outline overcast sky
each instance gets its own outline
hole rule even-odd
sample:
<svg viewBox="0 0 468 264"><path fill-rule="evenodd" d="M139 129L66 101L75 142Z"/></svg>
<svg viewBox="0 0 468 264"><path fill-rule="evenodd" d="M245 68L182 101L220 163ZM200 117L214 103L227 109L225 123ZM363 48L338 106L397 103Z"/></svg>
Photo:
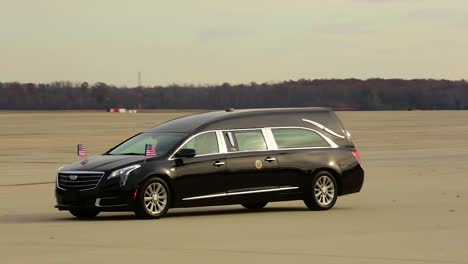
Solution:
<svg viewBox="0 0 468 264"><path fill-rule="evenodd" d="M235 83L279 81L304 78L407 78L468 79L468 0L238 0L234 1L214 0L35 0L0 0L0 81L45 82L64 80L93 83L100 81L112 84L135 86L137 82L137 72L141 71L143 85L164 85L172 83L189 83L198 84L230 82Z"/></svg>

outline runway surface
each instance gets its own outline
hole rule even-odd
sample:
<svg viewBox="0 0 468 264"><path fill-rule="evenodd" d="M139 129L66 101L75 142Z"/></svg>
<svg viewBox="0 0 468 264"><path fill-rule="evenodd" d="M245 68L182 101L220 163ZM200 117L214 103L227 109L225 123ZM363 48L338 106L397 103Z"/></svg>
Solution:
<svg viewBox="0 0 468 264"><path fill-rule="evenodd" d="M271 203L261 212L250 212L239 206L212 207L171 210L168 217L157 220L136 220L132 213L103 213L93 220L76 220L67 212L60 212L53 208L55 202L53 192L56 169L63 164L76 161L75 150L76 143L85 143L91 155L96 155L138 132L143 131L165 120L187 114L165 111L160 113L118 114L87 112L0 112L0 165L2 169L0 176L0 263L133 263L147 261L153 263L367 263L468 263L468 111L366 112L340 112L339 115L351 132L363 159L366 173L365 183L361 193L340 197L334 209L323 212L308 211L302 201Z"/></svg>

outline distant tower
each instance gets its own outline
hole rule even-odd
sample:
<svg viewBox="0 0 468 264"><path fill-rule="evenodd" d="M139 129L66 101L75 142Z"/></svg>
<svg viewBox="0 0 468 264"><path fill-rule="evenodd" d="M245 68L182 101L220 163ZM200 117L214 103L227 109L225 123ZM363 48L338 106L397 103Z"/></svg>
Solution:
<svg viewBox="0 0 468 264"><path fill-rule="evenodd" d="M138 72L138 77L137 75L138 81L138 87L141 87L142 86L141 77L141 72Z"/></svg>
<svg viewBox="0 0 468 264"><path fill-rule="evenodd" d="M138 72L138 88L137 86L138 92L138 109L141 109L143 104L144 95L143 92L141 76L141 72Z"/></svg>

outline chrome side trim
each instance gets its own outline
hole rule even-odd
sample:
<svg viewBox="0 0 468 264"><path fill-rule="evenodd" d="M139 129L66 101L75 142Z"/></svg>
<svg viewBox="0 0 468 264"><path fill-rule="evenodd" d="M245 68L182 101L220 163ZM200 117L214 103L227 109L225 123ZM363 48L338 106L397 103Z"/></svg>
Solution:
<svg viewBox="0 0 468 264"><path fill-rule="evenodd" d="M56 186L58 189L66 191L66 190L60 187L59 184L59 178L58 180L59 176L59 173L57 173L56 180Z"/></svg>
<svg viewBox="0 0 468 264"><path fill-rule="evenodd" d="M227 153L227 147L222 131L218 130L216 130L217 140L218 138L218 143L220 151L220 153Z"/></svg>
<svg viewBox="0 0 468 264"><path fill-rule="evenodd" d="M264 127L251 127L253 128L249 128L233 129L221 129L219 130L227 132L230 131L238 131L253 130L260 130Z"/></svg>
<svg viewBox="0 0 468 264"><path fill-rule="evenodd" d="M344 139L346 137L344 136L339 134L330 129L319 123L311 120L306 119L302 119L302 121L310 123L314 125L328 133L340 138Z"/></svg>
<svg viewBox="0 0 468 264"><path fill-rule="evenodd" d="M317 149L330 149L334 147L297 147L295 148L283 148L277 149L282 151L293 150L300 150Z"/></svg>
<svg viewBox="0 0 468 264"><path fill-rule="evenodd" d="M267 145L268 150L277 150L278 148L275 140L274 139L270 129L266 128L262 128L262 132Z"/></svg>
<svg viewBox="0 0 468 264"><path fill-rule="evenodd" d="M104 172L98 171L58 171L59 174L104 174Z"/></svg>
<svg viewBox="0 0 468 264"><path fill-rule="evenodd" d="M233 146L235 145L234 140L232 134L233 133L229 131L228 130L226 134L229 140L230 145Z"/></svg>
<svg viewBox="0 0 468 264"><path fill-rule="evenodd" d="M253 152L251 153L262 152L268 152L272 150L270 149L267 149L263 150L250 150L238 151L234 151L226 153L226 154L241 153L246 153ZM229 158L229 156L226 157Z"/></svg>
<svg viewBox="0 0 468 264"><path fill-rule="evenodd" d="M280 188L276 188L257 190L249 191L231 192L227 192L214 194L199 196L183 198L182 200L185 201L201 199L215 198L218 197L231 196L249 194L272 192L297 189L300 187L278 187Z"/></svg>
<svg viewBox="0 0 468 264"><path fill-rule="evenodd" d="M270 128L265 128L266 133L270 141L271 146L272 144L272 149L274 150L278 150L278 147L276 141L272 132Z"/></svg>

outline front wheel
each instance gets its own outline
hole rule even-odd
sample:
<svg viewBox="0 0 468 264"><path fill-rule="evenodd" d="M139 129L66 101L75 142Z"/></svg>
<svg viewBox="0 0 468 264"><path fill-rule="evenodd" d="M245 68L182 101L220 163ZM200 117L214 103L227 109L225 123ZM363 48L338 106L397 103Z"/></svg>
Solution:
<svg viewBox="0 0 468 264"><path fill-rule="evenodd" d="M99 211L94 209L82 208L78 208L76 209L72 209L68 211L74 216L78 218L85 218L83 219L89 218L93 218L99 214L101 212Z"/></svg>
<svg viewBox="0 0 468 264"><path fill-rule="evenodd" d="M326 171L321 171L315 175L312 181L312 185L308 184L303 192L305 193L304 202L309 209L314 210L327 210L333 207L336 202L338 194L337 191L337 186L335 178L332 174Z"/></svg>
<svg viewBox="0 0 468 264"><path fill-rule="evenodd" d="M250 210L258 210L263 208L269 203L267 202L258 202L256 203L246 203L240 204L244 207Z"/></svg>
<svg viewBox="0 0 468 264"><path fill-rule="evenodd" d="M171 196L170 189L165 181L160 178L151 178L142 185L138 195L135 201L135 207L134 212L138 217L147 219L154 218L159 218L166 214L169 208L170 204L170 200Z"/></svg>

